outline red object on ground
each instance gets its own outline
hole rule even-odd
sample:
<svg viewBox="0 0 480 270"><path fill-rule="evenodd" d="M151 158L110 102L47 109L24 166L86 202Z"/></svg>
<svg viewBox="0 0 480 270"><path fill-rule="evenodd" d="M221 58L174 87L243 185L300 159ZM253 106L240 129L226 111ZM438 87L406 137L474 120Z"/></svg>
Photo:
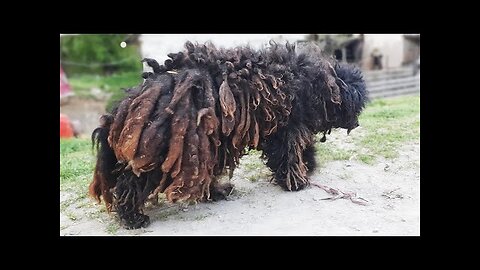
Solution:
<svg viewBox="0 0 480 270"><path fill-rule="evenodd" d="M68 96L73 95L73 93L69 84L66 76L64 72L62 67L60 67L60 98L62 98Z"/></svg>
<svg viewBox="0 0 480 270"><path fill-rule="evenodd" d="M70 138L74 136L74 134L72 126L70 121L67 115L61 114L60 115L60 138Z"/></svg>

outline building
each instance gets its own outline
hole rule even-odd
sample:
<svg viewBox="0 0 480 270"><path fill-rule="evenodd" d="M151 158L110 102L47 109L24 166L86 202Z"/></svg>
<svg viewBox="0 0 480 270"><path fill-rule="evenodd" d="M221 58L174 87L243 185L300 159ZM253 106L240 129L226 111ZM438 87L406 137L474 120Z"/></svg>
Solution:
<svg viewBox="0 0 480 270"><path fill-rule="evenodd" d="M383 69L391 69L413 64L419 60L420 54L420 34L145 34L140 36L139 40L141 44L142 56L147 57L154 58L162 62L168 58L166 54L183 50L184 43L188 40L195 42L203 43L207 41L211 41L218 47L229 47L248 44L254 48L258 49L268 44L268 40L272 39L278 42L301 42L312 41L316 43L328 54L334 55L338 60L359 65L365 70L371 70L373 66L372 52L376 49L381 55L381 65Z"/></svg>
<svg viewBox="0 0 480 270"><path fill-rule="evenodd" d="M272 39L280 42L284 42L288 41L292 43L305 38L308 34L287 34L283 35L277 34L142 34L139 39L141 43L141 48L142 56L156 59L157 61L162 62L168 58L166 54L183 50L185 42L187 41L203 43L207 41L211 41L218 47L230 47L242 45L249 45L254 48L258 49L268 44L269 40Z"/></svg>

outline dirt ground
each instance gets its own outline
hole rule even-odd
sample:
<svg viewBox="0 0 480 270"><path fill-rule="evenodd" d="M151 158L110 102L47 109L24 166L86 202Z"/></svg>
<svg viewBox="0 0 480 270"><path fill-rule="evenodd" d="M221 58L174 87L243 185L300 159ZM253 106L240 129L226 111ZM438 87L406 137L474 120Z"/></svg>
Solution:
<svg viewBox="0 0 480 270"><path fill-rule="evenodd" d="M90 198L84 198L83 204L91 204L90 208L70 206L69 210L74 219L60 212L60 235L134 235L147 236L151 235L174 236L225 235L326 236L420 236L420 145L418 141L403 146L399 151L399 157L391 160L379 159L373 166L356 161L336 161L328 163L317 169L310 181L345 191L352 191L369 202L366 206L355 204L345 198L332 201L323 199L331 196L318 187L312 186L300 192L286 192L268 181L266 168L261 168L261 178L253 183L249 177L252 173L247 165L241 165L235 172L232 182L236 186L228 201L222 201L186 206L175 205L171 206L165 204L152 208L147 208L146 214L151 217L151 226L136 230L126 230L118 226L116 218L98 210L105 207L92 204ZM68 200L71 194L64 192L60 193L60 201ZM253 162L256 157L246 155L242 164ZM344 135L332 132L332 136L341 143Z"/></svg>

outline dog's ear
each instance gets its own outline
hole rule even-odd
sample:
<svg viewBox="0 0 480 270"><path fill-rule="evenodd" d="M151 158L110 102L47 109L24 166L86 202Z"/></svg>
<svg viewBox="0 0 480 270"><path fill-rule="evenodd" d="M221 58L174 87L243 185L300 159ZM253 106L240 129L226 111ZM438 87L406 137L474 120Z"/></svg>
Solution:
<svg viewBox="0 0 480 270"><path fill-rule="evenodd" d="M368 101L368 93L364 79L361 70L356 66L343 63L337 63L335 66L335 71L338 78L338 83L340 87L344 89L342 92L342 100L346 100L350 101L355 108L355 112L358 113L363 109Z"/></svg>

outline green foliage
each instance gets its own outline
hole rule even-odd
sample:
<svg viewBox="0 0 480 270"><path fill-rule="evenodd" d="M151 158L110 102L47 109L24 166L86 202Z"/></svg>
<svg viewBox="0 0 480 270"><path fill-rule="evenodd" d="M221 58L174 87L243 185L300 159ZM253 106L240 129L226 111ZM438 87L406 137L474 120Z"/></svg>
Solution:
<svg viewBox="0 0 480 270"><path fill-rule="evenodd" d="M130 72L135 71L139 74L142 70L141 57L139 51L138 40L138 35L117 34L89 34L87 35L82 35L62 36L60 40L60 46L61 64L68 76L76 74L111 74L115 72ZM124 41L128 44L124 49L120 45Z"/></svg>

